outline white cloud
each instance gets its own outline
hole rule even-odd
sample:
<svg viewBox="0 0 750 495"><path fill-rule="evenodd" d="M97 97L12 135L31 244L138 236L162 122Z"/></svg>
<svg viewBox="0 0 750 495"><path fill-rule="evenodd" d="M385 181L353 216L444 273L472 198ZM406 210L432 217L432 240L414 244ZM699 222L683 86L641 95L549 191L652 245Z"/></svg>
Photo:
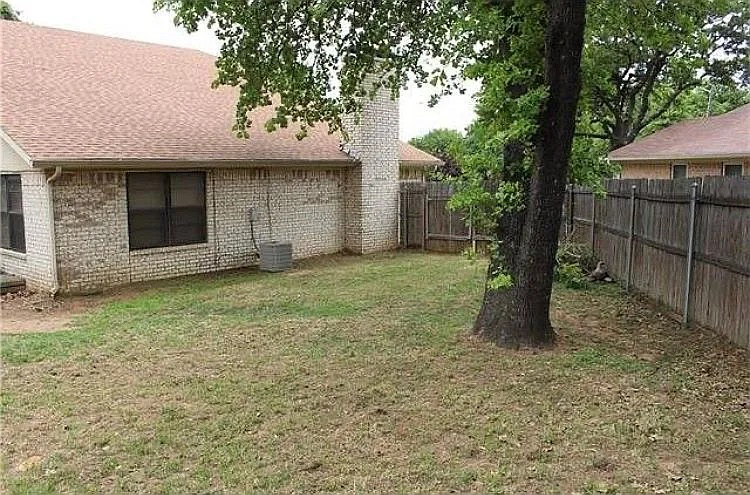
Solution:
<svg viewBox="0 0 750 495"><path fill-rule="evenodd" d="M174 25L171 14L164 12L153 13L153 0L10 0L12 7L20 12L22 20L35 24L161 44L191 48L214 54L218 53L220 44L211 31L204 29L189 35L185 30ZM410 88L403 92L400 100L401 118L400 137L405 140L421 135L434 128L448 128L463 130L474 118L472 95L478 86L470 84L466 95L454 95L443 98L435 108L429 108L427 102L431 93L431 88Z"/></svg>

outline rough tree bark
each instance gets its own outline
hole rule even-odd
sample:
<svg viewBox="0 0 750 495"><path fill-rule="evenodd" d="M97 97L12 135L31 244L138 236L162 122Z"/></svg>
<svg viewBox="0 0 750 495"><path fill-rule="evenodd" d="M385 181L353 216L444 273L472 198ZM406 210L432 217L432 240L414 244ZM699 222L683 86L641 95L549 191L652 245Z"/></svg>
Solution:
<svg viewBox="0 0 750 495"><path fill-rule="evenodd" d="M615 124L609 139L609 151L612 151L633 142L635 138L633 126L618 120Z"/></svg>
<svg viewBox="0 0 750 495"><path fill-rule="evenodd" d="M546 0L547 14L545 33L545 81L548 86L549 95L540 116L540 124L534 140L535 152L535 165L529 188L526 209L522 212L505 216L497 223L500 248L491 260L488 276L499 263L514 281L511 287L502 289L486 288L481 308L474 326L474 333L501 346L515 348L523 346L539 347L553 344L555 335L548 316L553 278L554 258L557 247L560 224L580 86L580 63L585 21L585 0Z"/></svg>

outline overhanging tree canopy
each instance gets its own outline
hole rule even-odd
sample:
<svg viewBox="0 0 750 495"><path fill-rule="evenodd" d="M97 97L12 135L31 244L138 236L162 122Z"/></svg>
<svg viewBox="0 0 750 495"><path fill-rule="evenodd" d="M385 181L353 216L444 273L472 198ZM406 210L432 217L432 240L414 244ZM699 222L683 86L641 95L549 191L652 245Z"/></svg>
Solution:
<svg viewBox="0 0 750 495"><path fill-rule="evenodd" d="M14 21L20 21L18 13L8 2L4 0L0 0L0 19Z"/></svg>
<svg viewBox="0 0 750 495"><path fill-rule="evenodd" d="M749 60L750 20L750 3L744 0L633 0L624 2L613 0L590 0L588 10L588 21L583 61L584 85L581 110L586 117L579 134L606 140L610 150L630 143L651 125L657 122L670 112L685 93L708 82L721 86L736 86L750 82Z"/></svg>
<svg viewBox="0 0 750 495"><path fill-rule="evenodd" d="M177 21L192 31L205 20L222 42L216 83L240 87L236 130L241 133L251 123L246 119L250 109L274 102L277 114L264 125L270 130L296 122L302 129L325 120L333 131L341 128L341 117L360 108L362 98L382 85L395 93L409 81L442 85L448 90L458 88L460 72L483 79L480 108L487 121L502 126L498 141L503 157L488 175L490 187L465 195L466 200L480 202L486 210L496 238L483 305L475 325L475 332L504 346L547 345L555 337L548 317L553 268L580 84L580 57L584 33L585 0L361 0L157 0L156 7L174 10ZM362 87L365 77L373 73L381 75L372 87Z"/></svg>
<svg viewBox="0 0 750 495"><path fill-rule="evenodd" d="M451 129L435 129L422 136L413 138L408 142L414 146L433 155L443 161L441 166L436 167L433 173L436 177L455 177L461 174L461 168L459 161L463 153L464 142L465 138L458 131Z"/></svg>

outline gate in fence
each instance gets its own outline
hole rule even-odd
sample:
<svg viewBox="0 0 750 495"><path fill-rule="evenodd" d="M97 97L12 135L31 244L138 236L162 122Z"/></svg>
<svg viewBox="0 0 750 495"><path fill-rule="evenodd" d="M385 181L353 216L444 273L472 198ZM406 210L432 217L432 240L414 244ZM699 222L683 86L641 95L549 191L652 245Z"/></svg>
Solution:
<svg viewBox="0 0 750 495"><path fill-rule="evenodd" d="M475 231L470 216L465 212L452 210L447 206L454 191L451 184L439 182L402 182L400 192L400 211L399 244L404 247L416 247L431 251L448 252L461 252L469 248L482 251L487 247L490 238Z"/></svg>

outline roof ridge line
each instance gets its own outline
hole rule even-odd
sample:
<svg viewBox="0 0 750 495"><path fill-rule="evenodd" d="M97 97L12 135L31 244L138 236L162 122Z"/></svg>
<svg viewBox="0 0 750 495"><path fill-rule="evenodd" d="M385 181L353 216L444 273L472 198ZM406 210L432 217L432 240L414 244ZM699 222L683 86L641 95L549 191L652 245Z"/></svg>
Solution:
<svg viewBox="0 0 750 495"><path fill-rule="evenodd" d="M212 54L196 48L187 47L129 38L85 31L80 31L73 29L37 24L31 22L21 21L0 20L0 25L21 25L25 28L48 30L106 39L129 43L141 44L165 48L189 51L194 52L217 59L218 55Z"/></svg>

